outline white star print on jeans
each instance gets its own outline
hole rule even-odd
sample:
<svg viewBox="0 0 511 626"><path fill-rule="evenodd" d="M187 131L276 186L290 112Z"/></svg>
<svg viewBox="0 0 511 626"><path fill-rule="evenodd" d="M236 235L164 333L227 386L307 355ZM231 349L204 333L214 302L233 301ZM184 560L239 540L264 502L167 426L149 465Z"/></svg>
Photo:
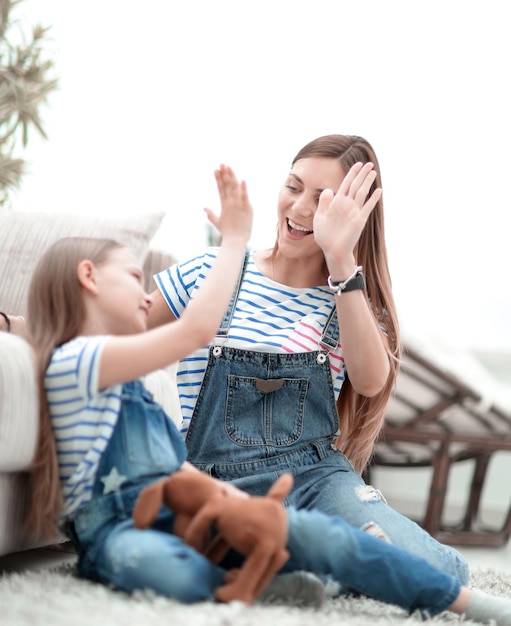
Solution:
<svg viewBox="0 0 511 626"><path fill-rule="evenodd" d="M113 467L108 475L103 477L99 480L104 483L104 489L103 494L105 495L112 492L117 492L120 490L120 486L126 481L127 477L120 474L119 473L116 467Z"/></svg>

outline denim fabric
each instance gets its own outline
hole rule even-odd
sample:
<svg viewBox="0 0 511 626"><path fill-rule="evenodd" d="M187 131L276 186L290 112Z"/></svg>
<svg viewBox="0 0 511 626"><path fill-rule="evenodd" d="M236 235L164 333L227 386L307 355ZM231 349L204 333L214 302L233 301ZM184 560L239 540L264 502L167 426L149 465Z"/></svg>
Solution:
<svg viewBox="0 0 511 626"><path fill-rule="evenodd" d="M382 601L400 606L411 612L418 609L427 610L430 615L438 614L449 607L458 596L461 584L457 578L430 565L424 560L350 525L340 518L327 516L318 511L298 510L288 507L289 532L288 547L292 556L283 570L309 570L321 575L330 576L342 584L345 590L360 593Z"/></svg>
<svg viewBox="0 0 511 626"><path fill-rule="evenodd" d="M199 468L220 479L233 482L253 495L264 495L279 474L285 471L293 474L296 483L286 503L298 509L315 509L341 517L358 528L371 528L393 544L427 560L431 564L457 577L465 585L469 578L468 565L458 551L435 540L417 524L388 506L379 491L366 484L347 459L333 444L338 422L328 354L325 350L295 354L270 353L236 349L220 345L228 334L230 316L226 316L218 333L219 345L210 347L207 368L186 438L189 460ZM336 339L332 333L338 331L335 314L327 323L320 344L327 345ZM230 310L235 302L235 293Z"/></svg>
<svg viewBox="0 0 511 626"><path fill-rule="evenodd" d="M163 508L156 522L151 529L141 530L135 528L132 519L133 509L141 488L179 469L186 457L186 450L181 436L171 421L152 399L141 383L136 381L123 385L122 408L111 439L101 459L93 490L92 500L79 509L73 519L68 521L66 529L78 552L78 570L81 576L130 592L136 589L150 588L161 594L173 597L184 602L193 602L211 598L214 589L222 582L224 570L215 566L172 534L173 516L171 512Z"/></svg>
<svg viewBox="0 0 511 626"><path fill-rule="evenodd" d="M228 348L210 348L210 357L186 440L189 453L197 466L201 467L213 460L218 471L250 465L251 470L258 471L278 465L280 457L317 440L326 439L331 443L338 427L329 362L317 363L317 353L283 354L272 354ZM310 421L307 416L321 412L323 420ZM222 423L217 422L218 417L222 418ZM208 435L203 432L206 426Z"/></svg>
<svg viewBox="0 0 511 626"><path fill-rule="evenodd" d="M222 582L225 569L215 566L172 534L174 515L163 507L152 528L141 530L134 528L132 513L137 497L144 486L179 469L185 458L185 448L180 434L158 405L154 403L139 381L124 385L121 412L111 440L102 456L91 499L67 524L66 530L77 548L79 557L78 568L80 575L127 592L139 589L151 589L158 593L189 603L214 598L214 591ZM297 511L292 507L288 509L289 529L288 547L292 555L283 571L306 570L332 577L346 590L363 593L386 602L398 604L407 610L426 609L433 614L446 609L458 595L460 584L457 579L431 567L426 563L348 524L340 518L331 518L319 512ZM231 562L240 563L239 555L231 554Z"/></svg>

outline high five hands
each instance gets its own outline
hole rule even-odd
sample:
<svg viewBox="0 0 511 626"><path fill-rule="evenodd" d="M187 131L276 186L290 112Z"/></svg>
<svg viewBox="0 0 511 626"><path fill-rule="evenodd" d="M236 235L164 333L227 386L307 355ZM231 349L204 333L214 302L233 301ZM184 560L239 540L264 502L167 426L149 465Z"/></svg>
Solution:
<svg viewBox="0 0 511 626"><path fill-rule="evenodd" d="M369 191L377 176L372 163L356 163L349 169L336 194L330 189L324 189L320 196L318 207L313 221L314 235L316 242L322 249L328 262L329 257L338 259L342 257L353 261L354 251L361 234L372 211L383 194L381 188L376 188L368 198Z"/></svg>
<svg viewBox="0 0 511 626"><path fill-rule="evenodd" d="M218 217L209 207L204 209L209 220L221 234L223 238L230 237L238 237L247 240L249 239L251 232L253 216L253 210L248 198L247 187L245 181L239 182L231 168L223 164L215 172L215 177L221 203L221 212Z"/></svg>

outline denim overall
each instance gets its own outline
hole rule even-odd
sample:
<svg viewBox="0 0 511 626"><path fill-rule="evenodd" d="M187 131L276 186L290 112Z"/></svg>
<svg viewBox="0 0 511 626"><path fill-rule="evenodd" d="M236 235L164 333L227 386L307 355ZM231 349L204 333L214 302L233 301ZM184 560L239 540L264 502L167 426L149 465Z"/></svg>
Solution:
<svg viewBox="0 0 511 626"><path fill-rule="evenodd" d="M186 457L186 451L181 435L159 405L155 403L139 380L123 385L121 411L111 439L101 458L93 488L92 499L67 521L65 530L78 551L78 570L80 575L130 593L137 589L150 589L160 594L188 603L212 599L215 588L222 583L225 569L215 566L172 534L173 514L163 506L152 528L141 530L134 528L132 513L137 497L143 487L179 469ZM290 534L288 546L293 555L286 567L287 571L307 569L332 576L345 587L411 610L424 608L435 614L447 608L459 593L459 581L400 550L393 550L391 546L349 525L341 519L332 519L318 512L288 509ZM347 558L332 560L332 552L343 553ZM375 549L369 549L372 542L377 544ZM375 573L367 577L367 570Z"/></svg>
<svg viewBox="0 0 511 626"><path fill-rule="evenodd" d="M294 487L286 503L298 509L314 509L343 518L356 527L377 535L459 578L464 585L468 580L468 567L460 553L451 547L439 543L416 524L387 505L379 491L366 484L347 459L334 445L334 437L339 426L327 349L337 347L338 327L335 307L327 321L317 351L305 353L271 353L230 348L222 345L228 336L247 260L213 346L209 350L209 360L186 438L189 460L200 469L215 477L228 481L254 495L265 494L278 475L285 471L294 474Z"/></svg>
<svg viewBox="0 0 511 626"><path fill-rule="evenodd" d="M132 513L137 497L143 487L178 470L186 457L186 449L181 435L159 405L155 403L140 381L123 384L121 410L111 439L101 458L93 487L92 500L80 508L76 515L66 523L65 530L78 552L78 571L81 576L130 592L134 590L147 588L185 602L194 602L213 597L213 590L222 583L224 572L172 535L173 514L163 506L157 521L150 529L139 530L134 527Z"/></svg>
<svg viewBox="0 0 511 626"><path fill-rule="evenodd" d="M177 470L185 459L186 454L181 435L159 405L155 404L139 380L123 385L121 411L111 439L100 461L91 499L66 525L66 532L73 542L79 555L78 569L79 575L128 592L138 589L149 589L184 602L195 602L213 598L214 589L222 583L225 570L212 564L172 534L173 513L163 507L154 526L141 530L135 528L132 519L134 505L142 487ZM428 609L432 615L449 607L458 594L460 585L458 580L363 532L350 526L343 519L332 519L317 511L299 511L289 508L289 548L293 555L285 567L287 571L306 569L333 576L344 587L408 609ZM343 554L343 558L332 558L334 554Z"/></svg>

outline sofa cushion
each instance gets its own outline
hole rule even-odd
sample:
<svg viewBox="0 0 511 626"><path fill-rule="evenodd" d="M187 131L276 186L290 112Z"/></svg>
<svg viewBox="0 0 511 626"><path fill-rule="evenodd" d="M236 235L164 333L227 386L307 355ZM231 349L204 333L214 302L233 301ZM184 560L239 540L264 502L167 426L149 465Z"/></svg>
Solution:
<svg viewBox="0 0 511 626"><path fill-rule="evenodd" d="M143 265L147 255L150 241L156 232L164 216L163 212L140 214L112 215L87 215L40 212L23 212L4 209L0 211L0 310L10 314L25 314L28 287L32 273L39 258L46 249L58 239L70 236L105 237L114 239L130 248Z"/></svg>
<svg viewBox="0 0 511 626"><path fill-rule="evenodd" d="M0 473L26 470L30 465L35 450L38 421L38 399L36 377L31 349L28 343L21 337L7 333L1 331L0 336L0 408Z"/></svg>

